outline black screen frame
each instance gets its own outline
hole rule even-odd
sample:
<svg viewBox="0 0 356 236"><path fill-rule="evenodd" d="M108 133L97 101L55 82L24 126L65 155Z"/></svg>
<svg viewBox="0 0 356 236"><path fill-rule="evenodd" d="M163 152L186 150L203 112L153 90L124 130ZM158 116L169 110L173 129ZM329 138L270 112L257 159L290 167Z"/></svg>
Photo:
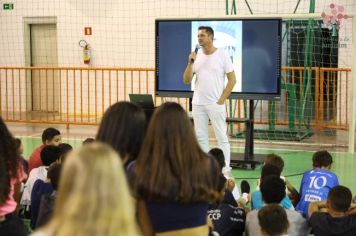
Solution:
<svg viewBox="0 0 356 236"><path fill-rule="evenodd" d="M163 18L155 20L155 95L159 97L171 97L192 98L194 91L170 90L159 90L159 57L158 59L159 51L159 37L158 26L160 22L167 22L171 21L175 22L186 21L232 21L230 20L242 21L246 20L251 21L260 21L272 20L278 22L278 50L277 54L278 58L276 63L277 67L277 89L276 93L270 93L236 92L232 92L229 97L231 99L256 100L275 100L280 98L281 94L281 52L282 44L281 40L282 28L282 18L272 17L254 18L246 17L232 17L218 17L216 18ZM183 79L183 71L182 72L182 81Z"/></svg>

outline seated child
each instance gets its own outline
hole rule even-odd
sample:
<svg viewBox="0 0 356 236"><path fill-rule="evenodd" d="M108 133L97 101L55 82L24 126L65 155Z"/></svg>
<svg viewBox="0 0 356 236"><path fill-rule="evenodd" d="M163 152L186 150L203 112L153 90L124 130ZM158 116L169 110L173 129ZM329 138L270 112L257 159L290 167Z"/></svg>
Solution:
<svg viewBox="0 0 356 236"><path fill-rule="evenodd" d="M210 150L208 154L210 154L218 163L221 170L221 173L223 173L223 170L226 164L225 163L225 158L222 150L218 148L214 148ZM227 191L230 191L232 194L235 200L239 199L240 197L239 191L235 183L235 180L233 179L229 176L225 176L228 182L228 186ZM228 196L231 193L227 193Z"/></svg>
<svg viewBox="0 0 356 236"><path fill-rule="evenodd" d="M63 163L64 163L64 162L66 158L69 154L72 150L73 152L73 148L70 144L64 143L59 144L58 146L60 149L60 162Z"/></svg>
<svg viewBox="0 0 356 236"><path fill-rule="evenodd" d="M268 176L274 175L280 177L280 169L272 165L268 164L267 164L262 167L261 176L261 181ZM252 193L251 198L251 208L254 209L258 210L262 208L264 204L262 197L261 191L260 190ZM286 209L294 209L294 208L288 196L286 194L281 202L281 205Z"/></svg>
<svg viewBox="0 0 356 236"><path fill-rule="evenodd" d="M209 205L208 212L208 218L213 221L214 231L218 232L220 236L228 236L233 235L238 236L243 234L245 226L245 219L246 217L244 208L236 206L236 201L233 199L228 200L225 196L222 201L215 204ZM224 196L226 192L227 184L226 178L223 176L219 176L219 183L218 188L221 194Z"/></svg>
<svg viewBox="0 0 356 236"><path fill-rule="evenodd" d="M48 171L48 178L53 189L54 190L50 193L42 195L36 224L36 228L40 227L44 225L48 222L49 222L52 216L54 208L55 200L56 200L57 192L60 176L61 168L62 164L57 163L53 163L50 167Z"/></svg>
<svg viewBox="0 0 356 236"><path fill-rule="evenodd" d="M264 207L258 212L258 216L259 224L261 228L261 234L265 236L280 236L287 235L287 231L289 227L289 224L285 210L279 205L277 204L269 204Z"/></svg>
<svg viewBox="0 0 356 236"><path fill-rule="evenodd" d="M50 145L58 146L61 142L61 135L59 131L57 129L53 128L48 128L43 131L42 136L42 145L35 149L29 158L29 170L27 171L31 172L32 169L39 167L43 165L40 155L41 151L45 146Z"/></svg>
<svg viewBox="0 0 356 236"><path fill-rule="evenodd" d="M30 173L25 185L25 186L21 200L21 205L24 206L30 206L31 204L31 197L32 191L34 184L38 179L45 180L47 176L47 171L49 166L54 162L58 161L60 157L60 151L59 147L48 145L50 146L45 146L40 153L41 161L44 165L33 169Z"/></svg>
<svg viewBox="0 0 356 236"><path fill-rule="evenodd" d="M287 193L289 198L291 199L293 206L296 206L299 201L300 197L298 192L293 185L289 182L287 178L283 176L280 176L280 177L286 184L286 193ZM280 168L280 173L282 173L284 168L284 160L279 156L275 154L268 154L266 158L264 164L270 164L276 166L279 170ZM258 180L257 186L257 190L258 190L260 182L260 180Z"/></svg>
<svg viewBox="0 0 356 236"><path fill-rule="evenodd" d="M47 174L47 178L45 180L39 179L35 181L32 191L31 196L30 217L31 220L30 223L32 229L35 229L38 216L39 212L41 199L43 195L50 194L52 194L53 190L54 190L51 183L51 179L53 175L53 172L57 170L56 169L59 164L56 161L49 166Z"/></svg>
<svg viewBox="0 0 356 236"><path fill-rule="evenodd" d="M319 151L314 154L312 159L313 161L313 169L305 172L303 175L301 183L299 192L301 196L300 200L296 207L296 210L302 213L306 218L308 214L309 203L316 201L322 201L326 200L330 189L338 185L339 185L338 177L330 171L333 160L329 152L325 151Z"/></svg>
<svg viewBox="0 0 356 236"><path fill-rule="evenodd" d="M352 196L351 191L347 188L343 186L336 186L331 189L328 194L327 201L323 201L313 202L309 204L309 223L313 230L315 236L321 236L328 235L333 236L335 235L352 236L356 235L356 205L351 203ZM326 212L322 210L326 208Z"/></svg>

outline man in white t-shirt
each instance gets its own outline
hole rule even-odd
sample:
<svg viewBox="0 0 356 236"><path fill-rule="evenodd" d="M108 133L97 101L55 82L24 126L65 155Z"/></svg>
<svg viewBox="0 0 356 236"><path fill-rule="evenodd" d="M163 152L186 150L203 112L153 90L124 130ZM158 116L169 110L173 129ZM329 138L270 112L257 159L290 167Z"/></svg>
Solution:
<svg viewBox="0 0 356 236"><path fill-rule="evenodd" d="M212 28L207 26L200 26L198 33L198 42L202 49L198 52L196 51L189 54L187 66L183 76L183 81L187 84L191 83L194 74L196 74L195 89L192 102L193 108L192 113L194 121L194 125L198 141L204 152L209 152L208 123L210 119L212 125L220 148L222 149L224 153L227 171L231 170L230 163L230 146L227 134L226 113L225 102L233 89L236 79L232 62L228 53L213 46L214 32ZM224 84L226 74L228 81L226 88Z"/></svg>

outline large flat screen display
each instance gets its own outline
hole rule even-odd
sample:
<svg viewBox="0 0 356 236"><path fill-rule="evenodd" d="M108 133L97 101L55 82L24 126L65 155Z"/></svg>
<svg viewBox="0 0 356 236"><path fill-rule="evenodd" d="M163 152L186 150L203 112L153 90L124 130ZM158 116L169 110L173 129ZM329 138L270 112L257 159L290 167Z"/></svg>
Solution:
<svg viewBox="0 0 356 236"><path fill-rule="evenodd" d="M237 82L230 97L232 98L251 99L268 99L275 98L280 96L280 72L281 62L280 58L281 50L281 19L157 19L155 24L156 42L156 95L163 96L191 97L193 93L195 81L193 76L192 84L183 84L183 74L188 62L188 57L189 53L195 50L197 43L198 28L201 26L209 26L213 28L214 32L214 46L227 52L230 57L233 64ZM202 48L197 54L202 53Z"/></svg>

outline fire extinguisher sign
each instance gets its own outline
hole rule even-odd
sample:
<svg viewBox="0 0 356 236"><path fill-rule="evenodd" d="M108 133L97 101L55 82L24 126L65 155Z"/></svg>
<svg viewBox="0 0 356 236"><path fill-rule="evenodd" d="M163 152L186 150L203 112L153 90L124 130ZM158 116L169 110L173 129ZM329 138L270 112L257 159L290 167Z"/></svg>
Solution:
<svg viewBox="0 0 356 236"><path fill-rule="evenodd" d="M92 35L92 28L90 27L85 27L84 30L84 35Z"/></svg>

